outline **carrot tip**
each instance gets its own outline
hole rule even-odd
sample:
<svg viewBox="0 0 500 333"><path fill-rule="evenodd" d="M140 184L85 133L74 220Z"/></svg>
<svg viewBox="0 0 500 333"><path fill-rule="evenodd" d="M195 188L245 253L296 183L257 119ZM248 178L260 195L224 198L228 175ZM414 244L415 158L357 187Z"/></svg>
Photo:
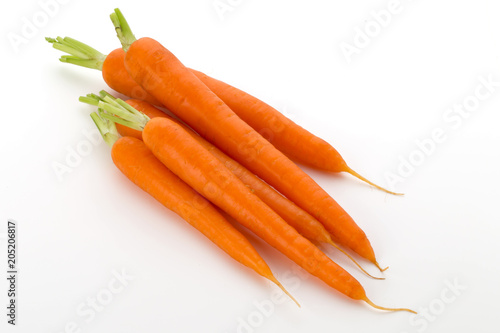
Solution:
<svg viewBox="0 0 500 333"><path fill-rule="evenodd" d="M374 263L377 268L382 272L386 271L389 267L389 266L386 267L382 269L378 262L376 260Z"/></svg>
<svg viewBox="0 0 500 333"><path fill-rule="evenodd" d="M389 308L380 306L375 304L370 300L366 297L363 300L368 304L373 307L380 310L396 312L397 311L406 311L412 313L417 314L417 312L413 310L406 308Z"/></svg>
<svg viewBox="0 0 500 333"><path fill-rule="evenodd" d="M398 196L402 196L405 194L391 191L384 188L370 181L366 178L362 176L358 173L346 165L346 169L343 171L347 172L357 178L378 189L390 194Z"/></svg>
<svg viewBox="0 0 500 333"><path fill-rule="evenodd" d="M328 243L333 246L342 253L350 259L360 270L368 276L374 279L381 280L385 280L385 277L376 277L368 273L356 260L345 251L342 249L335 243L331 240ZM377 263L377 268L378 266L380 270L380 268Z"/></svg>
<svg viewBox="0 0 500 333"><path fill-rule="evenodd" d="M301 308L301 306L299 302L291 295L277 279L273 276L273 275L267 278L270 280L278 286L294 303L300 308Z"/></svg>

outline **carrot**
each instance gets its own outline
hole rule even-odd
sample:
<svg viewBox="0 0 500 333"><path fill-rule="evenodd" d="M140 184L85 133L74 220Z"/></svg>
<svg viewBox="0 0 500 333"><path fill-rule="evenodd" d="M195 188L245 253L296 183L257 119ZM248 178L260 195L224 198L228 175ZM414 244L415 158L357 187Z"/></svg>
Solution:
<svg viewBox="0 0 500 333"><path fill-rule="evenodd" d="M101 114L107 119L121 122L133 128L143 130L142 136L145 144L151 151L165 166L199 193L223 210L244 226L299 265L311 274L319 278L333 288L351 298L357 300L362 300L376 308L392 311L412 311L404 308L393 309L381 307L372 303L368 298L365 291L359 282L346 271L330 259L307 239L302 236L269 207L265 204L220 161L216 158L179 124L165 117L149 118L121 100L104 97L105 102L99 102L98 107L108 112Z"/></svg>
<svg viewBox="0 0 500 333"><path fill-rule="evenodd" d="M315 194L311 198L323 204L317 205L305 196L300 199L301 193L292 194L293 188L290 183L279 185L282 181L278 175L272 174L272 170L265 170L268 175L253 171L270 183L286 196L295 202L321 222L339 243L348 247L363 257L369 260L382 270L376 260L371 246L365 236L346 212L317 185L310 178L306 179L308 184L303 187L310 187L311 192ZM46 38L57 49L70 53L71 55L61 57L61 61L91 68L103 70L103 76L110 87L123 94L148 101L156 105L161 104L139 86L135 82L124 70L123 60L124 52L120 49L114 51L107 57L84 44L67 37L65 38L58 37L57 39ZM250 168L242 159L247 159L250 164L256 151L251 151L253 142L241 143L235 148L233 143L233 150L237 150L235 158ZM339 227L336 224L336 219L341 219ZM113 75L114 71L121 74ZM295 166L295 172L300 171ZM88 49L94 50L93 54ZM274 176L274 181L269 177ZM354 234L348 237L350 233ZM346 233L342 230L349 231Z"/></svg>
<svg viewBox="0 0 500 333"><path fill-rule="evenodd" d="M142 141L131 137L123 137L119 139L114 132L113 123L100 118L96 113L92 113L92 118L98 127L107 143L112 146L111 155L114 163L117 167L126 177L143 190L152 196L163 205L177 214L194 227L235 260L246 266L277 285L293 300L300 306L296 300L292 297L275 277L268 266L249 241L222 216L217 209L162 164L151 152Z"/></svg>
<svg viewBox="0 0 500 333"><path fill-rule="evenodd" d="M401 195L403 194L390 191L372 182L349 167L337 150L326 141L314 135L285 116L271 106L251 95L239 89L196 70L190 69L195 75L243 120L247 123L287 156L296 161L323 171L335 173L346 172L371 185L381 190L394 195ZM88 46L68 37L62 38L57 36L57 39L46 38L56 48L72 54L72 56L61 56L60 61L101 70L105 81L114 90L130 97L147 101L155 105L159 105L158 101L150 95L131 78L124 66L125 52L121 49L115 49L107 56L93 49L96 53L91 56L85 54L85 58L78 58L79 49L85 50ZM88 59L101 59L99 63L89 63ZM91 64L95 64L92 68Z"/></svg>
<svg viewBox="0 0 500 333"><path fill-rule="evenodd" d="M136 40L118 9L112 15L113 22L126 52L125 67L133 79L147 92L159 100L162 104L206 139L211 142L280 192L323 224L336 242L349 248L379 267L372 247L365 234L341 206L309 176L240 118L169 51L156 41L150 38L143 38Z"/></svg>
<svg viewBox="0 0 500 333"><path fill-rule="evenodd" d="M110 87L123 94L135 97L139 99L125 101L151 118L158 117L168 117L163 111L144 103L140 103L140 100L150 101L155 99L136 84L125 69L124 64L125 52L120 48L115 50L106 56L85 44L68 37L59 37L55 38L45 38L57 49L70 53L71 56L61 56L60 61L95 69L102 71L103 77ZM195 138L228 167L268 205L291 225L307 238L313 241L331 244L346 255L364 272L371 277L352 257L334 243L328 233L320 223L309 214L284 197L246 169L207 141L195 134ZM142 132L120 124L116 124L119 133L123 136L135 137L142 140ZM83 53L86 58L81 58ZM199 71L194 73L198 75Z"/></svg>
<svg viewBox="0 0 500 333"><path fill-rule="evenodd" d="M266 204L283 218L286 222L297 230L301 235L314 242L330 244L350 259L362 271L369 276L375 279L383 279L385 278L375 277L368 273L355 259L333 242L329 234L320 222L315 219L309 214L297 206L234 160L186 126L165 114L164 112L146 102L141 100L132 99L125 102L137 110L143 113L150 118L163 117L167 118L177 123L181 126L201 145L206 149L220 161L230 170ZM142 140L142 132L120 124L116 124L117 131L123 136L130 136ZM100 94L110 96L107 92L102 91Z"/></svg>
<svg viewBox="0 0 500 333"><path fill-rule="evenodd" d="M320 170L336 173L346 172L371 185L381 190L394 195L401 195L403 194L390 191L370 181L349 167L337 150L326 141L314 135L291 120L269 105L253 96L241 90L198 71L191 69L192 72L243 120L272 143L277 148L293 160Z"/></svg>

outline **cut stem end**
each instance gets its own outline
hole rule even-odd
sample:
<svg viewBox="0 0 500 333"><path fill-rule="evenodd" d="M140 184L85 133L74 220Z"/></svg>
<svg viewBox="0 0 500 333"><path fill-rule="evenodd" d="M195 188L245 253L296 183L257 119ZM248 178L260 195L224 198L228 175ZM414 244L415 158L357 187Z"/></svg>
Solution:
<svg viewBox="0 0 500 333"><path fill-rule="evenodd" d="M141 131L150 119L148 116L140 112L121 100L114 97L105 91L101 91L100 95L92 94L88 94L79 98L79 101L88 104L98 107L98 112L93 112L91 116L105 141L108 145L112 146L119 137L115 124L116 123Z"/></svg>
<svg viewBox="0 0 500 333"><path fill-rule="evenodd" d="M62 62L73 64L79 66L98 70L102 70L103 64L107 56L84 43L83 43L69 37L61 37L53 38L45 37L46 41L52 44L54 48L66 53L68 55L63 55L59 60Z"/></svg>
<svg viewBox="0 0 500 333"><path fill-rule="evenodd" d="M136 39L129 25L124 16L121 12L117 7L110 16L110 18L115 28L116 33L124 51L127 52L131 44L136 41Z"/></svg>

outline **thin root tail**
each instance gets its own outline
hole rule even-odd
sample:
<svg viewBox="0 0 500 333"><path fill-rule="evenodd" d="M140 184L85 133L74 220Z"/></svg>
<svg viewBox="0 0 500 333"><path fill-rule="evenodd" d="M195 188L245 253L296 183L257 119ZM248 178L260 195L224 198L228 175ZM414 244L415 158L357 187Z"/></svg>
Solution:
<svg viewBox="0 0 500 333"><path fill-rule="evenodd" d="M381 310L394 312L399 311L406 311L415 314L417 314L417 312L413 310L406 308L390 308L379 306L375 304L370 300L366 297L365 297L364 301L371 306L377 309Z"/></svg>
<svg viewBox="0 0 500 333"><path fill-rule="evenodd" d="M346 166L347 168L345 171L357 178L361 180L378 189L390 194L400 196L404 195L403 193L399 193L388 190L370 181L366 178L362 176L358 173L352 169L350 167Z"/></svg>
<svg viewBox="0 0 500 333"><path fill-rule="evenodd" d="M299 302L291 295L277 279L273 276L273 277L269 279L278 286L300 309L301 306Z"/></svg>
<svg viewBox="0 0 500 333"><path fill-rule="evenodd" d="M329 242L329 243L346 256L364 273L368 276L374 279L381 280L385 280L385 278L383 277L376 277L368 273L356 260L345 251L332 241ZM377 266L380 270L380 268L377 263Z"/></svg>
<svg viewBox="0 0 500 333"><path fill-rule="evenodd" d="M374 263L377 268L382 272L386 271L389 267L390 266L384 267L386 268L381 268L381 267L378 262L375 261Z"/></svg>

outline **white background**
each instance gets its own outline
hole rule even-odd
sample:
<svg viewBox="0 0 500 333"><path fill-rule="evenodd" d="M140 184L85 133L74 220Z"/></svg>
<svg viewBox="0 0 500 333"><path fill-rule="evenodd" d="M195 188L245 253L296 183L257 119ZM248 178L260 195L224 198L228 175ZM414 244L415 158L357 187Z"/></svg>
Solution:
<svg viewBox="0 0 500 333"><path fill-rule="evenodd" d="M6 325L7 284L3 272L0 287L0 332L318 332L497 332L500 290L499 275L499 135L500 86L496 86L467 118L453 121L443 118L449 108L473 99L481 77L500 82L500 6L494 0L458 1L400 0L399 12L350 58L350 63L340 48L343 42L353 44L359 30L372 23L371 11L379 12L389 6L389 1L307 1L221 0L232 7L220 17L210 0L186 1L69 1L53 9L53 15L15 48L8 37L22 36L22 26L43 10L38 1L8 1L1 12L2 114L0 179L1 267L6 272L6 223L9 218L18 221L19 246L18 327ZM328 253L361 281L373 301L386 306L406 306L420 311L418 318L408 313L385 313L344 297L313 278L307 279L290 261L261 242L251 238L276 275L303 305L299 310L290 300L280 304L269 303L277 288L228 257L186 223L128 182L113 165L106 144L93 145L91 151L59 181L52 164L64 163L69 151L87 140L82 132L94 129L89 114L93 108L78 103L78 96L106 88L99 72L57 62L61 54L44 41L43 36L71 36L107 53L119 46L108 16L119 5L137 37L154 36L188 65L234 85L263 99L336 147L353 168L382 185L389 186L387 174L401 176L394 188L407 194L399 198L377 191L347 175L334 176L306 169L355 219L368 235L382 265L390 265L383 282L367 278L335 251L327 249ZM89 298L104 297L115 273L123 270L134 279L97 312L87 305ZM428 139L440 127L447 138L424 157L415 141ZM409 171L401 166L411 158L419 164ZM377 270L363 262L371 273Z"/></svg>

